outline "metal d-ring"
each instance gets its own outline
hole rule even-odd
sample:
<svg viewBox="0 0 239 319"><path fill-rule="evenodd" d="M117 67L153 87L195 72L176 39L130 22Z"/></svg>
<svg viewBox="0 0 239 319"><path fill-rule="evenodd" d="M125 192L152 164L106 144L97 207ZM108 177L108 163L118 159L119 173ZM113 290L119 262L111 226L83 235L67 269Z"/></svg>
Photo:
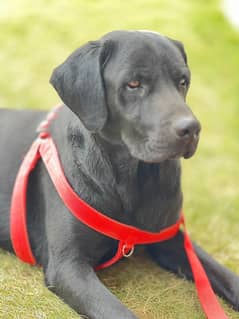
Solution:
<svg viewBox="0 0 239 319"><path fill-rule="evenodd" d="M124 251L128 248L126 244L124 244L122 248L122 252L123 256L127 258L131 256L132 256L132 255L134 252L134 246L131 247L129 252L127 253Z"/></svg>

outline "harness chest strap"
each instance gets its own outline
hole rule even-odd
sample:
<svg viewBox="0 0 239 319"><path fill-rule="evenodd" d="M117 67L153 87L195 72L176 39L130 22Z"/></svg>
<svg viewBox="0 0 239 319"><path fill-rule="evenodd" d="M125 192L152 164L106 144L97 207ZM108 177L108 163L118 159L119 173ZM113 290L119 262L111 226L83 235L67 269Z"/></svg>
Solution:
<svg viewBox="0 0 239 319"><path fill-rule="evenodd" d="M96 269L102 269L111 265L123 257L131 254L135 244L146 244L158 242L170 239L176 235L181 225L184 227L184 246L192 271L200 302L208 319L228 319L221 307L212 289L206 274L195 252L190 239L185 229L185 225L183 216L179 219L177 223L165 229L158 233L154 233L141 230L135 227L121 223L106 216L95 209L82 200L74 191L69 184L64 174L55 144L48 132L42 132L33 144L24 159L17 176L12 196L11 211L11 220L10 224L12 244L16 255L23 261L32 264L36 264L36 260L32 253L27 230L27 218L26 199L28 180L30 174L40 159L42 159L45 165L53 183L58 193L65 205L76 218L94 230L114 239L119 241L117 253L112 259L96 267Z"/></svg>
<svg viewBox="0 0 239 319"><path fill-rule="evenodd" d="M101 213L85 202L76 194L69 184L64 174L59 158L55 144L50 136L46 133L42 134L33 144L30 150L24 159L18 174L15 185L12 198L11 217L11 232L13 245L15 251L22 260L32 264L36 264L35 258L29 257L33 255L28 253L30 250L30 245L27 233L26 224L26 195L28 180L30 173L35 167L40 157L45 165L53 183L58 193L65 205L76 218L94 230L119 241L119 246L122 250L118 250L117 256L119 256L119 251L121 251L120 257L128 254L133 248L135 244L147 244L169 239L176 235L182 222L182 218L175 224L163 230L159 233L155 233L144 231L132 226L124 224L112 219ZM96 267L99 269L105 268L106 264Z"/></svg>

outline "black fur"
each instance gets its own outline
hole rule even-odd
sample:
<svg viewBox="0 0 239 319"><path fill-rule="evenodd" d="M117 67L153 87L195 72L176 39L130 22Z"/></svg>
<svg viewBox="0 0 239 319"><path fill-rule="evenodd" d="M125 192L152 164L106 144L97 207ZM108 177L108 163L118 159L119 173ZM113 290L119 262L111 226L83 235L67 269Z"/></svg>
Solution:
<svg viewBox="0 0 239 319"><path fill-rule="evenodd" d="M81 198L103 213L122 222L155 232L176 222L182 205L182 195L180 181L180 156L187 158L194 154L199 137L200 125L186 104L185 99L190 80L190 75L184 50L179 42L151 32L133 32L120 31L109 33L98 41L88 44L77 50L59 67L52 74L51 81L65 104L51 126L51 133L57 145L64 171L71 185ZM60 200L41 161L30 178L27 201L28 212L27 221L31 244L36 259L43 267L46 284L57 294L76 310L92 319L130 319L137 318L116 299L98 279L94 271L93 267L114 254L117 245L115 241L88 228L73 217ZM0 145L1 149L0 168L0 246L12 251L9 233L9 210L13 184L23 156L36 136L35 129L40 121L45 117L45 112L0 110ZM235 309L239 308L239 278L219 264L196 246L197 253L205 267L215 291L229 301ZM192 278L182 245L182 235L178 234L174 239L147 247L150 253L159 264L165 268ZM140 84L135 89L128 83L133 81Z"/></svg>

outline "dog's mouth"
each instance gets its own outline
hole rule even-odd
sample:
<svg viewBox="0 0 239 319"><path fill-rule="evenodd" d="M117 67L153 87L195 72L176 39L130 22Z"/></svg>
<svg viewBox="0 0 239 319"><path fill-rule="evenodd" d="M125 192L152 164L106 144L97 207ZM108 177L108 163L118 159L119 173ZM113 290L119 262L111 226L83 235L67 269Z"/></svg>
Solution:
<svg viewBox="0 0 239 319"><path fill-rule="evenodd" d="M191 138L185 139L175 139L175 137L170 141L169 137L166 138L167 142L158 140L148 136L144 136L140 134L129 135L122 132L122 139L128 148L129 151L133 157L141 161L149 163L158 163L162 162L166 160L176 160L181 158L188 159L194 155L196 151L199 139L199 134L194 134ZM131 137L134 136L134 138Z"/></svg>
<svg viewBox="0 0 239 319"><path fill-rule="evenodd" d="M178 158L183 157L184 159L188 159L192 157L195 153L197 148L198 142L198 138L185 145L181 150L174 152L171 155L170 154L168 159L180 159Z"/></svg>
<svg viewBox="0 0 239 319"><path fill-rule="evenodd" d="M147 144L142 143L137 147L133 147L128 145L129 150L132 156L144 162L149 163L158 163L162 162L166 160L177 160L181 158L188 159L192 157L195 153L198 145L199 138L195 138L185 143L163 146L153 145L150 143L145 143Z"/></svg>
<svg viewBox="0 0 239 319"><path fill-rule="evenodd" d="M188 159L192 157L195 153L196 152L199 140L199 135L195 135L186 145L184 154L183 155L184 159Z"/></svg>
<svg viewBox="0 0 239 319"><path fill-rule="evenodd" d="M199 134L194 134L190 139L181 141L183 140L176 141L176 143L170 147L170 145L168 149L167 156L166 154L164 155L168 157L165 159L178 159L182 157L185 159L188 159L192 157L195 153L196 152L199 140Z"/></svg>

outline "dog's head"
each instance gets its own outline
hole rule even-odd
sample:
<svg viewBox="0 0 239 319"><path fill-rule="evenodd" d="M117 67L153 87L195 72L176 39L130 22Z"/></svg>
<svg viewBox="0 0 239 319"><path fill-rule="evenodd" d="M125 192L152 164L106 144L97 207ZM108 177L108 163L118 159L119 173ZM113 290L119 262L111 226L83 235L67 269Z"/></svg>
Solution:
<svg viewBox="0 0 239 319"><path fill-rule="evenodd" d="M115 143L124 143L133 157L148 162L160 162L164 160L177 158L181 156L188 158L194 154L198 143L200 128L200 124L186 104L185 100L190 82L190 74L185 53L181 43L156 33L147 31L115 31L106 35L98 41L91 42L78 49L61 65L54 70L51 78L51 82L64 102L81 120L88 130L100 132L104 137Z"/></svg>

